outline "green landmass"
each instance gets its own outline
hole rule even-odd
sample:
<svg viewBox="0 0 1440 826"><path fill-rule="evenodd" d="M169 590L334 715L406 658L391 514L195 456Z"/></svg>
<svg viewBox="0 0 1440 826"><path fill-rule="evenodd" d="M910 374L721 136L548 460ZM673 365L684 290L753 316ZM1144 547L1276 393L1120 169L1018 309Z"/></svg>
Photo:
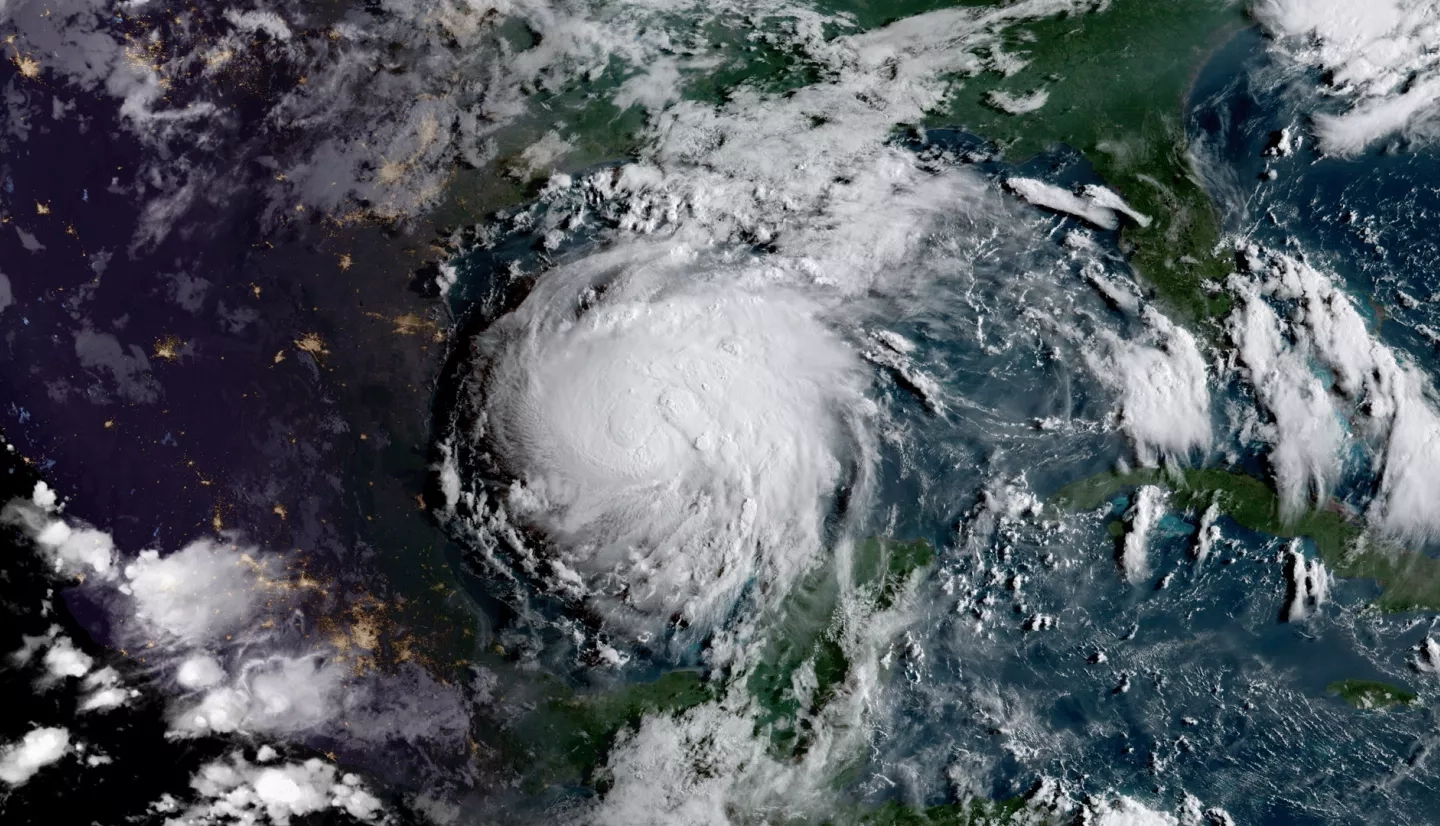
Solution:
<svg viewBox="0 0 1440 826"><path fill-rule="evenodd" d="M537 686L513 686L513 690L532 694L533 710L507 730L497 744L521 768L527 790L534 792L549 786L582 783L604 786L603 767L620 732L638 727L645 714L682 712L714 698L714 686L697 671L674 671L648 683L628 684L602 692L582 693L553 679ZM758 706L757 731L768 732L777 754L800 755L808 746L812 735L810 718L827 704L849 672L850 663L839 641L839 583L832 568L817 569L786 601L780 623L768 642L762 664L751 674L747 685ZM927 539L905 542L873 537L857 544L852 564L855 585L877 611L891 607L918 572L932 564L935 549ZM803 706L793 689L794 673L807 664L814 670L814 689Z"/></svg>
<svg viewBox="0 0 1440 826"><path fill-rule="evenodd" d="M832 568L822 567L806 578L785 601L761 659L747 681L747 689L757 702L757 732L768 732L773 751L783 755L803 754L813 737L812 717L826 706L849 672L850 662L841 641L840 584ZM935 551L929 540L899 541L883 538L871 538L856 544L853 559L854 586L869 597L874 610L887 610L917 573L931 564ZM807 665L814 671L812 689L803 697L795 691L795 676Z"/></svg>
<svg viewBox="0 0 1440 826"><path fill-rule="evenodd" d="M1194 77L1218 45L1249 23L1241 4L1206 0L1115 0L1105 12L1054 17L1012 26L1003 36L1005 50L1029 61L1024 68L1007 77L995 72L966 79L947 107L929 114L928 126L958 126L1000 144L1007 159L1018 163L1061 143L1082 153L1102 179L1136 209L1154 220L1148 228L1127 221L1120 238L1134 268L1166 304L1188 321L1201 321L1226 312L1230 302L1222 295L1208 295L1201 286L1205 280L1222 278L1231 271L1230 257L1214 252L1221 230L1214 204L1188 163L1184 103ZM1037 111L1018 115L1003 113L990 102L992 91L1021 96L1044 88L1050 100Z"/></svg>
<svg viewBox="0 0 1440 826"><path fill-rule="evenodd" d="M996 143L1007 160L1019 163L1057 144L1072 147L1087 159L1099 177L1153 222L1146 228L1127 220L1120 241L1138 274L1181 319L1198 323L1225 313L1231 304L1227 295L1205 293L1204 281L1222 279L1233 267L1229 256L1216 250L1221 228L1214 205L1190 165L1183 117L1185 99L1196 74L1220 43L1249 23L1241 4L1219 0L1116 0L1104 11L1018 22L1002 32L1003 51L1027 61L1019 71L954 78L956 88L948 103L927 114L927 127L958 126ZM823 80L827 72L784 27L795 24L784 16L756 18L717 15L696 34L717 50L717 65L682 70L684 98L722 104L742 85L779 95ZM563 163L567 170L634 154L646 129L646 114L638 106L620 112L607 97L632 71L617 62L604 71L537 99L558 116L554 123L572 146ZM514 175L470 175L444 216L458 221L475 202L496 205L519 203L535 195L549 173L521 174L520 153L549 125L531 122L502 135L499 166ZM825 0L816 9L825 14L849 13L856 26L826 28L827 37L880 28L903 18L951 7L1004 5L1003 0ZM1012 116L995 107L990 97L995 91L1021 96L1044 89L1050 100L1036 111ZM524 50L528 34L511 32L512 47Z"/></svg>
<svg viewBox="0 0 1440 826"><path fill-rule="evenodd" d="M627 684L611 690L589 694L578 693L567 686L552 684L545 690L534 711L522 719L508 732L502 747L514 752L515 764L521 766L527 789L532 792L556 784L589 783L604 779L597 776L618 736L624 730L638 727L643 716L650 713L677 713L713 699L713 688L698 671L674 671L648 683Z"/></svg>
<svg viewBox="0 0 1440 826"><path fill-rule="evenodd" d="M1356 708L1367 709L1384 709L1399 705L1408 705L1414 703L1417 698L1416 694L1400 687L1378 681L1357 679L1348 679L1333 683L1328 687L1330 692L1338 695Z"/></svg>
<svg viewBox="0 0 1440 826"><path fill-rule="evenodd" d="M1148 469L1097 475L1064 487L1053 496L1056 504L1071 511L1094 510L1121 493L1149 483L1169 489L1177 506L1202 510L1214 502L1222 513L1249 530L1284 538L1306 537L1312 541L1320 558L1338 577L1375 579L1384 590L1375 605L1386 611L1440 610L1440 560L1421 553L1370 540L1361 528L1336 509L1313 508L1291 516L1281 513L1278 495L1262 481L1249 476L1217 468L1168 470Z"/></svg>
<svg viewBox="0 0 1440 826"><path fill-rule="evenodd" d="M857 822L866 826L999 826L1022 820L1016 816L1026 811L1026 801L1022 796L1001 801L974 799L961 803L946 804L923 807L915 807L892 801L861 815ZM1022 819L1026 824L1036 822L1028 818Z"/></svg>

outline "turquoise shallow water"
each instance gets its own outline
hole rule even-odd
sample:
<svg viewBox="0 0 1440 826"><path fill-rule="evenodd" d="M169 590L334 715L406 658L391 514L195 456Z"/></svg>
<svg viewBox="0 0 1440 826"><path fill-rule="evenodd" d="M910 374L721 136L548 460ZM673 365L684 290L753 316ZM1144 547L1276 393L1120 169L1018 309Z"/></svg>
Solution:
<svg viewBox="0 0 1440 826"><path fill-rule="evenodd" d="M1001 519L1008 485L1044 498L1068 483L1111 468L1128 453L1122 437L1099 426L1114 399L1084 366L1085 345L1057 332L1057 323L1129 333L1137 322L1112 308L1085 283L1063 243L1075 220L1039 217L1050 224L1040 241L1002 255L933 256L922 300L876 300L848 329L890 330L916 345L910 362L939 385L946 409L940 414L895 373L877 367L873 392L881 408L876 498L866 524L871 532L933 541L939 561L917 591L907 627L890 645L893 656L873 709L872 753L842 796L868 801L947 802L967 793L1002 798L1024 793L1043 778L1060 779L1074 794L1127 794L1173 812L1187 793L1250 824L1440 822L1434 796L1439 778L1426 762L1437 729L1431 707L1440 693L1406 664L1412 648L1427 636L1429 616L1380 616L1364 607L1377 593L1373 582L1339 581L1328 603L1303 625L1280 622L1285 595L1284 543L1221 519L1222 542L1203 564L1192 557L1199 514L1168 512L1151 535L1149 577L1131 586L1118 573L1106 523L1125 514L1128 498L1097 514ZM1434 151L1387 151L1348 161L1318 160L1306 149L1287 159L1263 156L1275 130L1299 124L1293 95L1270 83L1263 43L1255 33L1241 33L1197 79L1188 123L1231 230L1276 247L1302 250L1334 267L1355 295L1371 301L1382 338L1429 365L1436 349L1422 328L1440 326L1430 297L1436 249L1427 229L1440 206ZM524 297L529 278L504 275L512 260L533 273L547 260L584 255L605 236L580 237L542 254L535 236L520 232L464 256L452 302L470 331L481 329ZM1094 179L1077 155L1060 149L1015 168L985 159L982 141L940 129L914 150L960 157L993 179L1017 173L1069 186ZM495 608L497 629L520 626L563 649L567 643L545 624L571 607L528 593L526 619L503 607L515 594L482 577L470 581ZM1419 705L1382 712L1354 710L1326 690L1331 682L1352 678L1382 679L1420 693ZM1214 464L1228 451L1248 473L1265 474L1262 448L1228 433L1222 407L1246 400L1243 387L1216 392ZM700 661L705 642L681 650L639 649L626 677L638 680ZM1359 507L1369 493L1356 461L1341 493ZM1114 236L1094 232L1102 260L1119 267ZM564 672L565 655L549 663Z"/></svg>

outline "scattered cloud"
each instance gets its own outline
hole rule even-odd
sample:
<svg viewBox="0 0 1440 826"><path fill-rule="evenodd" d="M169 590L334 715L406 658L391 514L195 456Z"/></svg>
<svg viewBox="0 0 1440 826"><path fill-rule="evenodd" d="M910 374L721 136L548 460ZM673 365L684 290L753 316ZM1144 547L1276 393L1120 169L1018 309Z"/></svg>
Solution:
<svg viewBox="0 0 1440 826"><path fill-rule="evenodd" d="M149 360L141 347L131 344L127 351L113 334L97 332L88 326L75 332L75 352L82 367L108 376L109 382L124 401L136 404L151 404L157 402L163 393L158 382L151 374Z"/></svg>

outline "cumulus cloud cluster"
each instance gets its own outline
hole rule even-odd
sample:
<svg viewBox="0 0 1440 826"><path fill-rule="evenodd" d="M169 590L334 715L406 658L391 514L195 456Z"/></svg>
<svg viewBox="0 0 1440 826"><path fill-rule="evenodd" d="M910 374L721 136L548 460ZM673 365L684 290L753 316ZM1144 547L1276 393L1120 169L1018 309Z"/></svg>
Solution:
<svg viewBox="0 0 1440 826"><path fill-rule="evenodd" d="M200 539L168 555L149 550L131 556L116 548L107 534L62 515L55 492L41 483L30 500L8 503L2 517L26 530L59 576L82 580L82 590L109 613L109 644L144 654L147 682L168 697L170 735L177 737L238 733L304 739L316 736L381 743L463 739L469 724L457 691L435 691L439 683L417 666L394 674L365 671L329 637L314 634L313 611L322 610L320 583L290 570L285 559L231 542ZM13 663L39 662L48 681L77 680L82 693L77 712L100 712L125 704L141 690L127 685L115 666L100 667L55 628L43 636L25 638L22 648L10 655ZM347 719L363 724L352 732Z"/></svg>
<svg viewBox="0 0 1440 826"><path fill-rule="evenodd" d="M301 762L279 761L273 749L262 746L253 764L238 753L202 766L192 780L193 799L184 802L168 794L153 806L155 812L166 816L166 822L178 826L213 826L268 823L278 826L288 826L292 820L331 810L340 810L365 823L383 820L381 801L368 791L356 774L338 772L332 765L314 758Z"/></svg>
<svg viewBox="0 0 1440 826"><path fill-rule="evenodd" d="M1416 138L1433 138L1440 123L1440 58L1433 46L1440 38L1440 15L1428 0L1379 0L1359 4L1342 0L1261 0L1252 7L1256 18L1279 42L1285 54L1301 64L1326 71L1329 93L1343 103L1343 111L1314 115L1314 126L1322 151L1343 155L1358 153L1379 139L1399 133Z"/></svg>
<svg viewBox="0 0 1440 826"><path fill-rule="evenodd" d="M26 782L42 769L61 760L70 749L70 736L68 731L61 727L40 727L32 730L19 741L0 748L0 780L12 786L17 786Z"/></svg>
<svg viewBox="0 0 1440 826"><path fill-rule="evenodd" d="M44 671L36 686L37 690L47 690L59 683L71 680L77 681L83 693L78 709L82 712L104 711L121 706L139 694L137 689L122 687L120 673L108 666L96 669L94 659L76 647L73 641L62 633L58 626L51 626L44 635L22 637L22 647L9 655L8 660L13 667L23 667L31 664L38 656Z"/></svg>
<svg viewBox="0 0 1440 826"><path fill-rule="evenodd" d="M1440 513L1432 506L1440 492L1440 414L1431 380L1422 370L1373 335L1352 300L1327 275L1301 259L1252 246L1245 249L1245 272L1232 276L1229 285L1243 300L1230 324L1238 355L1257 387L1257 398L1274 419L1271 435L1277 482L1287 508L1293 509L1326 494L1340 468L1337 454L1356 437L1369 449L1378 486L1369 513L1371 523L1394 538L1423 541L1440 538ZM1325 389L1307 366L1311 360L1333 375L1333 386ZM1350 420L1353 434L1346 434L1337 421ZM1276 312L1264 302L1271 303L1285 315Z"/></svg>
<svg viewBox="0 0 1440 826"><path fill-rule="evenodd" d="M1118 422L1131 439L1142 463L1154 464L1163 459L1183 459L1210 446L1212 429L1207 365L1194 336L1148 305L1140 312L1146 326L1141 338L1126 340L1110 330L1102 331L1100 337L1105 346L1087 354L1093 373L1119 393Z"/></svg>

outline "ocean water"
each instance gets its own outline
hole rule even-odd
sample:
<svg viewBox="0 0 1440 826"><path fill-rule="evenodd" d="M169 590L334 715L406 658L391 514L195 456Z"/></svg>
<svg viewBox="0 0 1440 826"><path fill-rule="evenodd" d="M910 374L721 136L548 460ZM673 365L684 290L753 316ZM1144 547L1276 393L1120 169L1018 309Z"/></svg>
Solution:
<svg viewBox="0 0 1440 826"><path fill-rule="evenodd" d="M1073 218L1036 214L1040 228L1029 245L987 247L959 218L931 242L948 253L927 258L923 295L884 296L847 321L846 333L886 330L914 344L909 363L939 389L927 394L878 365L872 390L879 407L877 488L867 532L934 542L938 561L910 600L903 631L879 644L887 664L870 708L869 756L842 795L868 805L893 800L934 805L970 795L1004 798L1024 793L1043 780L1058 781L1075 796L1125 794L1174 812L1188 794L1249 824L1440 822L1435 774L1425 761L1436 735L1436 686L1407 663L1433 622L1425 615L1382 615L1367 607L1379 591L1372 581L1338 581L1327 603L1304 623L1283 623L1286 542L1220 519L1222 538L1207 561L1193 558L1199 514L1168 510L1151 534L1148 576L1132 585L1121 575L1108 525L1131 505L1123 496L1093 514L1064 514L1037 506L1065 484L1114 468L1130 454L1124 439L1105 424L1115 399L1085 364L1097 329L1132 337L1140 322L1109 305L1080 275L1087 262L1123 271L1114 235L1085 228ZM1440 320L1431 295L1437 248L1428 231L1440 202L1435 151L1392 146L1357 159L1318 159L1306 145L1288 158L1264 155L1281 128L1303 131L1295 86L1278 83L1260 35L1247 30L1221 49L1196 80L1187 123L1228 232L1306 255L1335 272L1370 311L1382 339L1427 365L1434 360ZM462 256L450 302L468 336L516 306L545 267L604 246L605 232L574 236L558 249L542 247L543 207L520 228ZM1062 147L1017 167L1001 163L973 136L938 129L909 145L944 162L968 165L995 181L1016 173L1069 186L1095 180L1079 155ZM1327 687L1350 678L1387 680L1417 692L1420 703L1384 711L1354 710ZM1215 393L1213 464L1229 453L1249 472L1264 473L1263 446L1240 442L1221 412L1227 402L1246 403L1246 389L1231 385ZM703 644L681 656L641 650L625 675L636 680L697 663ZM498 588L472 560L468 585L495 610L498 629L521 620L503 606L515 593ZM1356 505L1367 497L1363 476L1354 467L1340 493ZM562 618L568 605L536 596L540 617ZM1082 233L1098 251L1078 257L1066 238ZM561 646L561 634L535 632Z"/></svg>
<svg viewBox="0 0 1440 826"><path fill-rule="evenodd" d="M1188 793L1246 823L1428 823L1440 818L1433 801L1437 778L1425 761L1435 739L1433 678L1409 669L1406 658L1434 624L1429 614L1381 615L1365 606L1378 594L1373 581L1339 581L1328 604L1302 625L1280 622L1285 586L1280 554L1287 544L1221 519L1223 543L1205 564L1191 558L1198 515L1169 512L1151 537L1149 579L1131 587L1113 571L1113 543L1102 527L1129 506L1122 497L1107 512L1049 524L1020 521L996 534L977 557L952 541L913 628L926 655L905 686L894 686L870 794L936 803L954 797L958 787L998 796L1018 794L1042 777L1060 778L1092 794L1124 793L1171 812ZM1218 53L1197 79L1188 121L1228 232L1296 253L1332 271L1368 311L1382 339L1434 373L1433 312L1435 245L1429 228L1440 201L1435 150L1393 145L1356 159L1319 159L1308 146L1288 157L1267 158L1263 152L1286 126L1303 134L1297 86L1279 82L1259 34L1244 31ZM1382 679L1417 691L1420 704L1381 712L1354 710L1326 690L1332 682L1348 678ZM1260 450L1218 430L1220 447L1238 451L1243 467L1261 470ZM1363 506L1370 481L1354 461L1341 496ZM1055 626L1036 632L1019 620L1038 613L1055 616ZM1244 388L1228 387L1215 401L1242 401ZM981 628L973 606L988 600L990 616ZM1017 572L1027 579L1019 590L1008 586Z"/></svg>

